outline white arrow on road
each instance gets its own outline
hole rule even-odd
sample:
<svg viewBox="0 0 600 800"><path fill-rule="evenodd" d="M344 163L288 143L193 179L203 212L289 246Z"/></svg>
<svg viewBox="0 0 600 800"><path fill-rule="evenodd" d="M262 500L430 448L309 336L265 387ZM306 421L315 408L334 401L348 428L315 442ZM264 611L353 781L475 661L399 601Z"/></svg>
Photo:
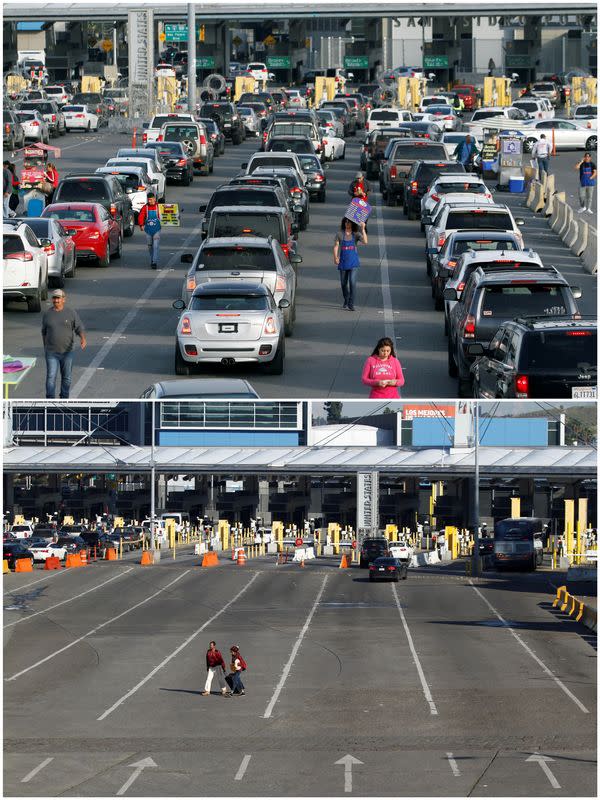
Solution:
<svg viewBox="0 0 600 800"><path fill-rule="evenodd" d="M157 765L150 756L139 761L129 765L130 767L134 767L135 769L133 773L118 791L117 796L123 795L139 776L146 767L156 767Z"/></svg>
<svg viewBox="0 0 600 800"><path fill-rule="evenodd" d="M526 762L537 762L543 770L547 777L551 785L555 789L560 789L561 787L552 772L550 768L546 762L553 762L554 759L539 753L534 753L526 759Z"/></svg>
<svg viewBox="0 0 600 800"><path fill-rule="evenodd" d="M334 763L337 765L344 765L344 792L352 792L352 765L361 765L364 763L349 754L348 754Z"/></svg>

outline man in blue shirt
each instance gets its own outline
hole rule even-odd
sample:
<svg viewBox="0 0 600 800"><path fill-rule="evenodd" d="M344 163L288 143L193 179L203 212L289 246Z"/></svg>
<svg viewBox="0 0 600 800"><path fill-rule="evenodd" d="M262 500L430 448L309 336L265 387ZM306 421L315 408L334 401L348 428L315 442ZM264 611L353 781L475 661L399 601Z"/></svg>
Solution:
<svg viewBox="0 0 600 800"><path fill-rule="evenodd" d="M591 160L591 153L586 152L583 159L574 168L579 170L579 178L580 182L579 193L580 206L579 213L587 212L593 215L592 204L594 189L596 184L597 170L595 163Z"/></svg>
<svg viewBox="0 0 600 800"><path fill-rule="evenodd" d="M467 135L463 141L458 146L456 152L456 160L461 163L467 168L471 163L477 151L471 136Z"/></svg>

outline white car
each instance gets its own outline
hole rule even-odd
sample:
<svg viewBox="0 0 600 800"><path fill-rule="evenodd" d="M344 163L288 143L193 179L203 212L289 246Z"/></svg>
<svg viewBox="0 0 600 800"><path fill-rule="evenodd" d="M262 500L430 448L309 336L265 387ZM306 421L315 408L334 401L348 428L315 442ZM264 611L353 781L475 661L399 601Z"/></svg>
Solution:
<svg viewBox="0 0 600 800"><path fill-rule="evenodd" d="M330 132L335 136L343 138L344 136L344 125L338 118L332 109L318 109L316 113L319 121L319 125L322 130L324 129L326 133Z"/></svg>
<svg viewBox="0 0 600 800"><path fill-rule="evenodd" d="M465 123L465 127L473 134L482 139L487 121L500 122L507 121L507 127L510 127L510 121L527 122L527 113L522 109L516 108L512 106L508 107L502 107L498 106L494 107L490 106L481 108L474 111L470 121Z"/></svg>
<svg viewBox="0 0 600 800"><path fill-rule="evenodd" d="M597 123L598 111L597 104L592 104L589 103L576 106L573 110L572 117L576 123L591 129L597 130Z"/></svg>
<svg viewBox="0 0 600 800"><path fill-rule="evenodd" d="M30 545L28 548L33 555L34 561L45 561L46 558L51 557L58 557L61 561L65 558L67 551L64 546L52 542L42 545Z"/></svg>
<svg viewBox="0 0 600 800"><path fill-rule="evenodd" d="M269 76L266 64L262 62L252 62L247 65L246 72L250 74L255 80L260 81L264 81L268 80Z"/></svg>
<svg viewBox="0 0 600 800"><path fill-rule="evenodd" d="M477 137L467 131L456 131L446 132L446 131L442 134L441 141L446 147L449 157L453 158L460 143L465 139L467 135L470 135L473 142L477 150L479 151L481 147L481 143Z"/></svg>
<svg viewBox="0 0 600 800"><path fill-rule="evenodd" d="M345 151L346 143L344 139L335 135L326 128L319 128L322 138L324 156L324 160L329 161L340 159L342 161L345 157Z"/></svg>
<svg viewBox="0 0 600 800"><path fill-rule="evenodd" d="M49 141L49 129L47 123L39 112L34 110L17 110L14 112L23 130L25 138L47 144Z"/></svg>
<svg viewBox="0 0 600 800"><path fill-rule="evenodd" d="M99 116L89 110L87 105L65 105L62 110L65 118L65 127L67 131L78 130L93 131L98 131L99 125Z"/></svg>
<svg viewBox="0 0 600 800"><path fill-rule="evenodd" d="M155 191L155 184L152 183L148 174L144 167L140 166L121 166L116 168L108 167L101 167L96 169L96 173L105 174L112 174L116 176L131 201L137 220L137 216L142 208L147 202L149 190Z"/></svg>
<svg viewBox="0 0 600 800"><path fill-rule="evenodd" d="M470 198L475 195L482 200L493 203L493 195L481 177L467 173L463 174L457 174L439 175L433 182L421 200L421 217L431 215L441 199L447 195L466 195Z"/></svg>
<svg viewBox="0 0 600 800"><path fill-rule="evenodd" d="M237 105L237 113L242 119L247 132L256 136L260 136L260 121L254 109L247 107Z"/></svg>
<svg viewBox="0 0 600 800"><path fill-rule="evenodd" d="M545 98L525 98L514 101L513 107L522 109L527 115L529 119L534 119L538 120L545 119L551 119L555 117L555 112L550 102Z"/></svg>
<svg viewBox="0 0 600 800"><path fill-rule="evenodd" d="M143 128L142 139L143 143L157 141L163 124L175 121L185 121L194 122L195 120L191 114L182 112L156 114L149 123L143 123Z"/></svg>
<svg viewBox="0 0 600 800"><path fill-rule="evenodd" d="M448 105L448 98L443 95L427 95L422 98L421 103L418 110L422 113L428 112L431 105Z"/></svg>
<svg viewBox="0 0 600 800"><path fill-rule="evenodd" d="M381 107L370 110L365 126L365 131L369 133L376 129L395 128L400 127L403 122L407 122L414 121L413 113L405 109L386 107Z"/></svg>
<svg viewBox="0 0 600 800"><path fill-rule="evenodd" d="M548 142L555 145L556 150L572 150L583 149L593 151L597 146L597 132L585 126L584 122L579 123L574 121L563 119L554 119L550 120L533 121L520 129L525 137L524 148L525 152L531 152L534 144L544 133Z"/></svg>
<svg viewBox="0 0 600 800"><path fill-rule="evenodd" d="M454 108L447 104L433 104L428 106L426 112L430 118L430 121L440 126L443 130L452 131L459 130L462 126Z"/></svg>
<svg viewBox="0 0 600 800"><path fill-rule="evenodd" d="M34 535L33 531L33 527L32 523L26 523L22 523L14 524L11 529L11 534L16 538L28 538Z"/></svg>
<svg viewBox="0 0 600 800"><path fill-rule="evenodd" d="M3 296L5 300L25 300L28 312L41 312L41 300L46 300L48 296L48 271L47 256L37 238L29 226L19 220L12 223L6 220L3 225Z"/></svg>
<svg viewBox="0 0 600 800"><path fill-rule="evenodd" d="M45 91L49 98L53 100L60 106L62 106L68 103L71 97L71 96L66 90L64 86L57 85L55 86L46 86Z"/></svg>
<svg viewBox="0 0 600 800"><path fill-rule="evenodd" d="M299 89L292 89L286 89L286 93L288 97L288 102L289 106L296 108L307 108L307 102L305 97L304 97Z"/></svg>
<svg viewBox="0 0 600 800"><path fill-rule="evenodd" d="M165 202L166 176L164 172L157 167L154 157L134 156L122 156L120 157L114 157L108 160L105 165L106 167L139 166L145 167L151 182L154 184L158 202Z"/></svg>
<svg viewBox="0 0 600 800"><path fill-rule="evenodd" d="M414 553L413 548L404 540L399 540L396 542L391 542L389 548L391 557L404 561L410 561Z"/></svg>

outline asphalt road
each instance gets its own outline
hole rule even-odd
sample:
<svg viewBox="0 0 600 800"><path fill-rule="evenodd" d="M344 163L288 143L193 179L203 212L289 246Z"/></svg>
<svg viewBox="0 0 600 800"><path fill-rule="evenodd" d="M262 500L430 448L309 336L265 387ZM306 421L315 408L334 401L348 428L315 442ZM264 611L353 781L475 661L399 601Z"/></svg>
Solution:
<svg viewBox="0 0 600 800"><path fill-rule="evenodd" d="M381 336L392 335L405 375L404 397L450 398L457 396L457 383L447 375L447 347L443 329L443 315L433 309L424 258L424 241L417 223L406 220L401 209L382 206L378 191L374 192L375 212L369 224L369 244L362 249L356 313L343 310L337 269L332 264L332 242L348 201L347 187L359 164L359 142L349 139L345 160L330 164L326 204L312 203L310 228L299 236L299 251L305 260L299 265L297 321L293 337L286 342L286 364L283 376L264 376L254 367L238 367L226 372L220 367L202 369L202 376L230 375L247 378L262 397L367 398L368 392L360 380L363 362ZM67 302L80 312L88 333L88 349L76 353L71 398L136 398L154 381L174 378L175 327L179 316L170 304L179 297L186 268L180 262L180 253L193 250L198 243L198 203L206 201L216 186L237 173L257 144L251 139L236 148L228 144L225 155L216 160L213 176L196 178L191 188L168 186L167 200L181 204L182 228L162 228L161 269L151 272L144 238L137 229L133 238L124 240L124 257L106 269L80 264L75 279L66 282ZM22 304L11 302L4 306L4 352L13 356L36 356L37 364L10 395L18 399L44 397L45 367L40 332L40 315L28 314ZM580 306L585 313L596 313L596 283L544 222L521 207L523 196L501 193L498 197L525 218L525 241L585 290ZM131 142L127 134L103 132L98 135L70 134L56 142L64 152L58 163L60 173L94 169ZM559 155L555 162L572 161L576 154Z"/></svg>
<svg viewBox="0 0 600 800"><path fill-rule="evenodd" d="M4 575L4 794L12 796L476 796L596 796L596 636L550 607L554 591L547 573L496 576L493 572L471 582L455 567L410 570L408 580L395 584L369 584L365 570L339 570L334 559L276 567L270 559L250 560L244 569L226 561L215 569L199 569L197 557L184 556L146 569L131 561L104 562L76 570ZM201 696L205 677L204 654L212 638L227 657L230 644L237 643L247 662L245 697Z"/></svg>

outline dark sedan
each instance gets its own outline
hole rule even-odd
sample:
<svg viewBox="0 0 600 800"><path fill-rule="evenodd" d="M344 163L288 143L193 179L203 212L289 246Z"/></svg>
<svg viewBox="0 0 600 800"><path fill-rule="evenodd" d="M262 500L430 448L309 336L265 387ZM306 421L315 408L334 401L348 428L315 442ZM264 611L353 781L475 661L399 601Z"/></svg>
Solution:
<svg viewBox="0 0 600 800"><path fill-rule="evenodd" d="M81 552L79 551L86 549L86 542L82 537L77 535L71 536L59 535L56 544L59 546L64 547L69 554Z"/></svg>
<svg viewBox="0 0 600 800"><path fill-rule="evenodd" d="M167 181L176 181L187 187L193 181L194 173L194 166L192 158L183 146L181 142L175 141L159 141L154 142L147 142L144 146L145 149L152 149L157 151L164 164L164 169Z"/></svg>
<svg viewBox="0 0 600 800"><path fill-rule="evenodd" d="M208 117L202 117L197 120L204 124L207 130L207 132L214 148L214 156L216 157L224 154L225 150L225 136L219 125L215 119Z"/></svg>
<svg viewBox="0 0 600 800"><path fill-rule="evenodd" d="M326 188L327 182L325 172L326 166L322 165L318 156L310 154L307 155L299 154L299 159L306 178L306 187L308 190L311 198L316 198L318 202L325 202L326 198Z"/></svg>
<svg viewBox="0 0 600 800"><path fill-rule="evenodd" d="M401 579L406 580L408 572L408 562L398 559L390 557L378 557L369 566L369 581L386 580L391 580L397 582Z"/></svg>
<svg viewBox="0 0 600 800"><path fill-rule="evenodd" d="M7 561L9 569L13 569L14 571L16 561L20 559L30 559L32 566L33 564L33 553L19 542L3 542L3 559Z"/></svg>

